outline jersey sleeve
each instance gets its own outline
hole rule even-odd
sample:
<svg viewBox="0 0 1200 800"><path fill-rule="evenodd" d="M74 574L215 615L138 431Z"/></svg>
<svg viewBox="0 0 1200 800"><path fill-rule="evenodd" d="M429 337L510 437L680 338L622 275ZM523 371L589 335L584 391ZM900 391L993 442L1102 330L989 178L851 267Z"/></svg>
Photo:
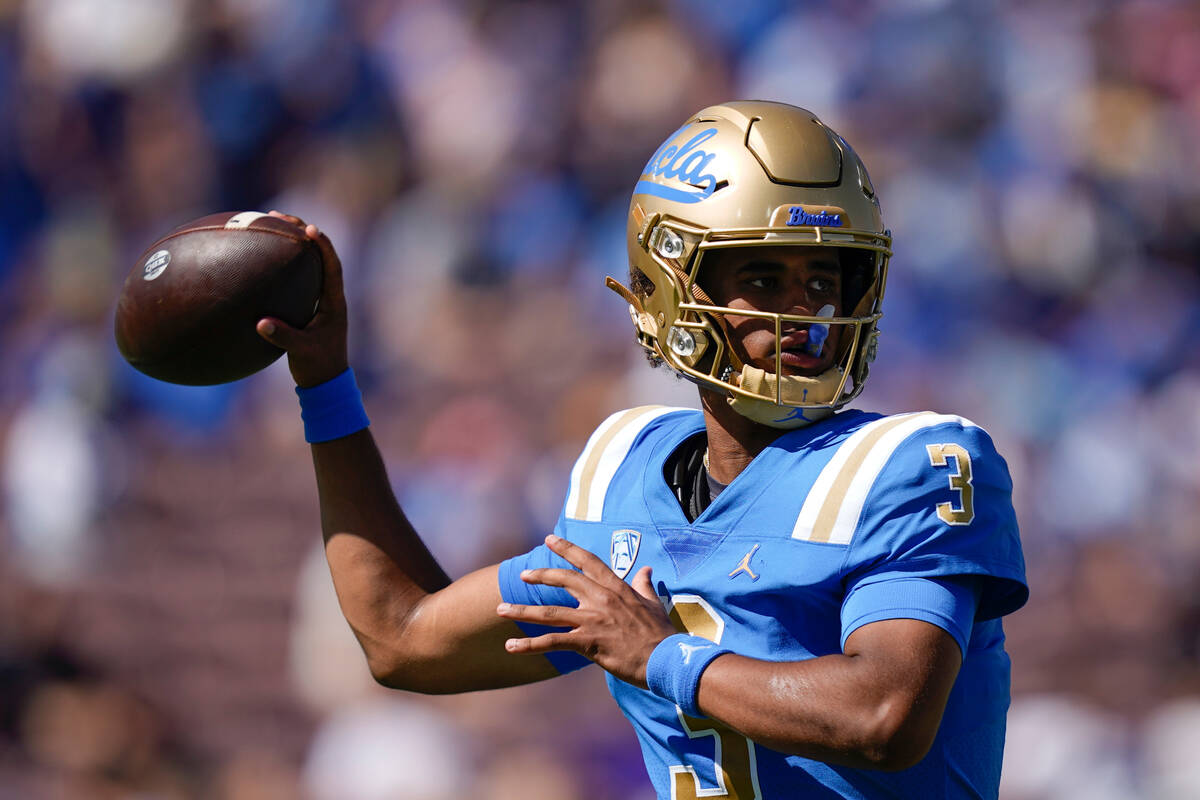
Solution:
<svg viewBox="0 0 1200 800"><path fill-rule="evenodd" d="M934 578L916 578L904 577L875 582L865 581L859 583L844 599L841 612L842 627L841 644L843 650L850 635L859 628L874 622L895 619L915 619L939 626L953 637L965 659L978 605L982 579L977 576L953 576Z"/></svg>
<svg viewBox="0 0 1200 800"><path fill-rule="evenodd" d="M577 607L578 601L564 588L527 583L520 578L522 570L552 567L570 569L575 568L543 544L524 554L504 561L499 566L499 586L502 598L505 602L523 605L552 605ZM547 658L560 673L564 674L593 663L581 654L570 651L553 651L545 654ZM518 625L527 636L534 637L547 633L565 631L570 629L517 621Z"/></svg>
<svg viewBox="0 0 1200 800"><path fill-rule="evenodd" d="M847 556L845 580L848 596L873 584L906 579L978 575L977 621L1000 617L1022 607L1028 597L1023 558L1011 496L1012 482L1006 465L986 431L960 418L944 418L945 422L921 428L900 442L885 460L867 495Z"/></svg>

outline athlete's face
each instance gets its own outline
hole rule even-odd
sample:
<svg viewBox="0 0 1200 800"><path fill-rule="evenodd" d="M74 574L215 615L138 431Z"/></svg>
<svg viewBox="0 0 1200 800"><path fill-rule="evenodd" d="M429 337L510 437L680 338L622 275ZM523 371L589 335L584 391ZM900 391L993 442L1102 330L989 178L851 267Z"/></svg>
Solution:
<svg viewBox="0 0 1200 800"><path fill-rule="evenodd" d="M842 271L837 248L782 247L751 247L714 250L704 256L699 283L718 305L736 309L785 314L814 316L826 305L832 306L833 312L825 316L842 316ZM843 326L831 325L823 346L814 354L809 346L809 324L784 321L781 328L781 365L785 375L815 376L832 367ZM734 351L747 363L771 373L775 372L776 342L773 320L729 314L726 318Z"/></svg>

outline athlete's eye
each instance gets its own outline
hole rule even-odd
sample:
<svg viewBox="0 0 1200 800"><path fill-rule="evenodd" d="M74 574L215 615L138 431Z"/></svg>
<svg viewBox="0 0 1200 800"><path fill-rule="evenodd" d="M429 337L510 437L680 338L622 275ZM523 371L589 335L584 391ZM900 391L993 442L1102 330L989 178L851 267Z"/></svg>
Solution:
<svg viewBox="0 0 1200 800"><path fill-rule="evenodd" d="M812 291L821 294L830 294L836 291L835 281L828 278L817 277L810 280L809 287Z"/></svg>
<svg viewBox="0 0 1200 800"><path fill-rule="evenodd" d="M772 276L761 276L747 279L746 283L755 288L766 290L775 289L779 287L779 283L778 279Z"/></svg>

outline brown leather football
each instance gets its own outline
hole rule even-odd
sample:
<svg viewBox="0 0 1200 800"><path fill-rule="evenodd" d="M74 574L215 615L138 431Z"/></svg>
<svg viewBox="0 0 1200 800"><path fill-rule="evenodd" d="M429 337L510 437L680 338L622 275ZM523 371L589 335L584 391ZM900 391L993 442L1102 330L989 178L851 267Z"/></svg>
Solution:
<svg viewBox="0 0 1200 800"><path fill-rule="evenodd" d="M299 329L313 318L322 287L322 264L317 246L294 225L259 212L226 212L202 217L173 230L150 246L138 259L126 280L116 309L115 334L120 353L138 370L159 380L188 385L209 385L237 380L270 365L284 352L258 336L254 326L264 316L273 316Z"/></svg>

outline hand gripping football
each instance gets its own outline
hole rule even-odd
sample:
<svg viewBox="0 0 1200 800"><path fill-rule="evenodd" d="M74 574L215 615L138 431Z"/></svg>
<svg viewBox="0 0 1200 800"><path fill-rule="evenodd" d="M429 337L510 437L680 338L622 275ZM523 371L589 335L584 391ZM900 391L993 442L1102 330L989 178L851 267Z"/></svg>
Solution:
<svg viewBox="0 0 1200 800"><path fill-rule="evenodd" d="M188 385L206 385L234 381L264 368L285 352L262 339L255 331L256 322L267 315L300 329L313 318L322 287L322 264L317 246L297 227L281 219L257 212L224 213L202 217L173 230L150 246L137 261L126 280L116 309L115 334L120 353L138 370L159 380Z"/></svg>

